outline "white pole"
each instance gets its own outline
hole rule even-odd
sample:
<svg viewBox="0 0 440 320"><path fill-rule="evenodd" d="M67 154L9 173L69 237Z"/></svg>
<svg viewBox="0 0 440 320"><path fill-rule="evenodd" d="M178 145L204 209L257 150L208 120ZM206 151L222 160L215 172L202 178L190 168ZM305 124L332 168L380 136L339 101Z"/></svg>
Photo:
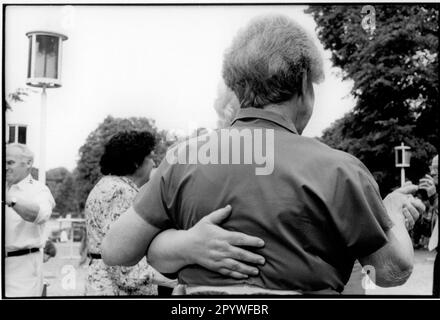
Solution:
<svg viewBox="0 0 440 320"><path fill-rule="evenodd" d="M403 187L405 183L405 170L403 166L401 169L401 186Z"/></svg>
<svg viewBox="0 0 440 320"><path fill-rule="evenodd" d="M401 143L402 151L402 160L401 177L401 186L402 188L405 182L405 171L404 167L405 163L405 147L403 142Z"/></svg>
<svg viewBox="0 0 440 320"><path fill-rule="evenodd" d="M39 181L45 184L46 182L46 128L47 106L47 99L46 88L47 87L43 86L41 97L41 103L40 126L40 153L39 176Z"/></svg>
<svg viewBox="0 0 440 320"><path fill-rule="evenodd" d="M73 259L74 258L73 253L73 246L74 242L72 241L74 241L73 236L74 236L73 227L73 222L71 222L70 227L71 225L70 233L71 237L70 242L70 259Z"/></svg>

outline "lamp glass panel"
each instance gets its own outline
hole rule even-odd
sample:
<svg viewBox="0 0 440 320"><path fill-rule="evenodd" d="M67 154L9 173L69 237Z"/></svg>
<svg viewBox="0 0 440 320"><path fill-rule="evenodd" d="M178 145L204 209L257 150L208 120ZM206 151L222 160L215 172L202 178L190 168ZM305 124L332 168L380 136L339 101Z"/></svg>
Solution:
<svg viewBox="0 0 440 320"><path fill-rule="evenodd" d="M33 37L31 35L29 38L29 45L28 60L28 64L27 77L30 78L31 78L31 69L32 53L32 41Z"/></svg>
<svg viewBox="0 0 440 320"><path fill-rule="evenodd" d="M54 36L44 35L36 35L36 43L37 47L35 61L35 72L34 76L38 78L47 78L58 79L58 48L59 38Z"/></svg>
<svg viewBox="0 0 440 320"><path fill-rule="evenodd" d="M396 152L396 165L400 165L404 163L403 162L402 156L403 150L401 149L397 149Z"/></svg>
<svg viewBox="0 0 440 320"><path fill-rule="evenodd" d="M410 165L411 155L411 151L405 150L405 155L404 164L408 166Z"/></svg>

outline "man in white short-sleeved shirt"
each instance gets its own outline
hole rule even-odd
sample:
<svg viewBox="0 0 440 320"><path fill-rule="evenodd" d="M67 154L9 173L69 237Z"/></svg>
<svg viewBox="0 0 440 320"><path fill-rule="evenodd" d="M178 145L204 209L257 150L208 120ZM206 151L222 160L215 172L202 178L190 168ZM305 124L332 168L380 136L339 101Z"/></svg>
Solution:
<svg viewBox="0 0 440 320"><path fill-rule="evenodd" d="M45 243L45 223L50 217L55 204L53 197L46 185L32 178L30 173L33 163L33 154L25 144L9 144L6 148L6 166L5 229L5 291L6 297L26 297L41 296L43 289L43 254L42 249Z"/></svg>

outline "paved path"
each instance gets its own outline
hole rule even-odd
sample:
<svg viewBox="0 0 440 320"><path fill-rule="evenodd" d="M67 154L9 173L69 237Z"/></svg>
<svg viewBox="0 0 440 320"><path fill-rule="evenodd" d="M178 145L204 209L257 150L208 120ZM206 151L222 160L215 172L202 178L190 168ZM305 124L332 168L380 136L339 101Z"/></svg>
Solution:
<svg viewBox="0 0 440 320"><path fill-rule="evenodd" d="M57 253L56 257L51 259L44 264L44 270L45 280L49 285L47 289L47 296L84 296L84 287L86 271L86 265L79 267L79 253L80 243L73 243L72 248L70 243L56 243Z"/></svg>

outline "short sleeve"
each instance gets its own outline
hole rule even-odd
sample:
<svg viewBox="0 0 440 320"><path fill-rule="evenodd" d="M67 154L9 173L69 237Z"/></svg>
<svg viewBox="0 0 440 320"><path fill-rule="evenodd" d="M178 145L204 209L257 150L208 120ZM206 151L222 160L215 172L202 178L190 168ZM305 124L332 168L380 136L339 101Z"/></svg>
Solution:
<svg viewBox="0 0 440 320"><path fill-rule="evenodd" d="M39 207L39 211L34 223L39 224L41 224L47 221L50 217L52 213L52 211L55 206L55 201L50 191L47 186L43 185L35 196L35 200L37 203Z"/></svg>
<svg viewBox="0 0 440 320"><path fill-rule="evenodd" d="M361 258L370 255L385 245L388 241L386 233L393 225L387 213L380 195L378 186L368 169L358 159L354 159L338 167L336 171L336 176L330 210L331 216L351 255L356 258Z"/></svg>
<svg viewBox="0 0 440 320"><path fill-rule="evenodd" d="M168 213L169 209L167 205L166 197L170 175L171 170L171 166L166 159L164 159L154 174L150 181L145 184L140 190L134 201L133 207L136 213L147 222L153 226L162 230L170 228L171 222Z"/></svg>
<svg viewBox="0 0 440 320"><path fill-rule="evenodd" d="M102 207L100 214L102 215L102 231L105 235L107 233L113 223L132 206L133 202L136 192L132 187L125 183L121 183L120 181L116 180L112 177L111 180L107 180L105 185L102 190L104 195L101 205Z"/></svg>

